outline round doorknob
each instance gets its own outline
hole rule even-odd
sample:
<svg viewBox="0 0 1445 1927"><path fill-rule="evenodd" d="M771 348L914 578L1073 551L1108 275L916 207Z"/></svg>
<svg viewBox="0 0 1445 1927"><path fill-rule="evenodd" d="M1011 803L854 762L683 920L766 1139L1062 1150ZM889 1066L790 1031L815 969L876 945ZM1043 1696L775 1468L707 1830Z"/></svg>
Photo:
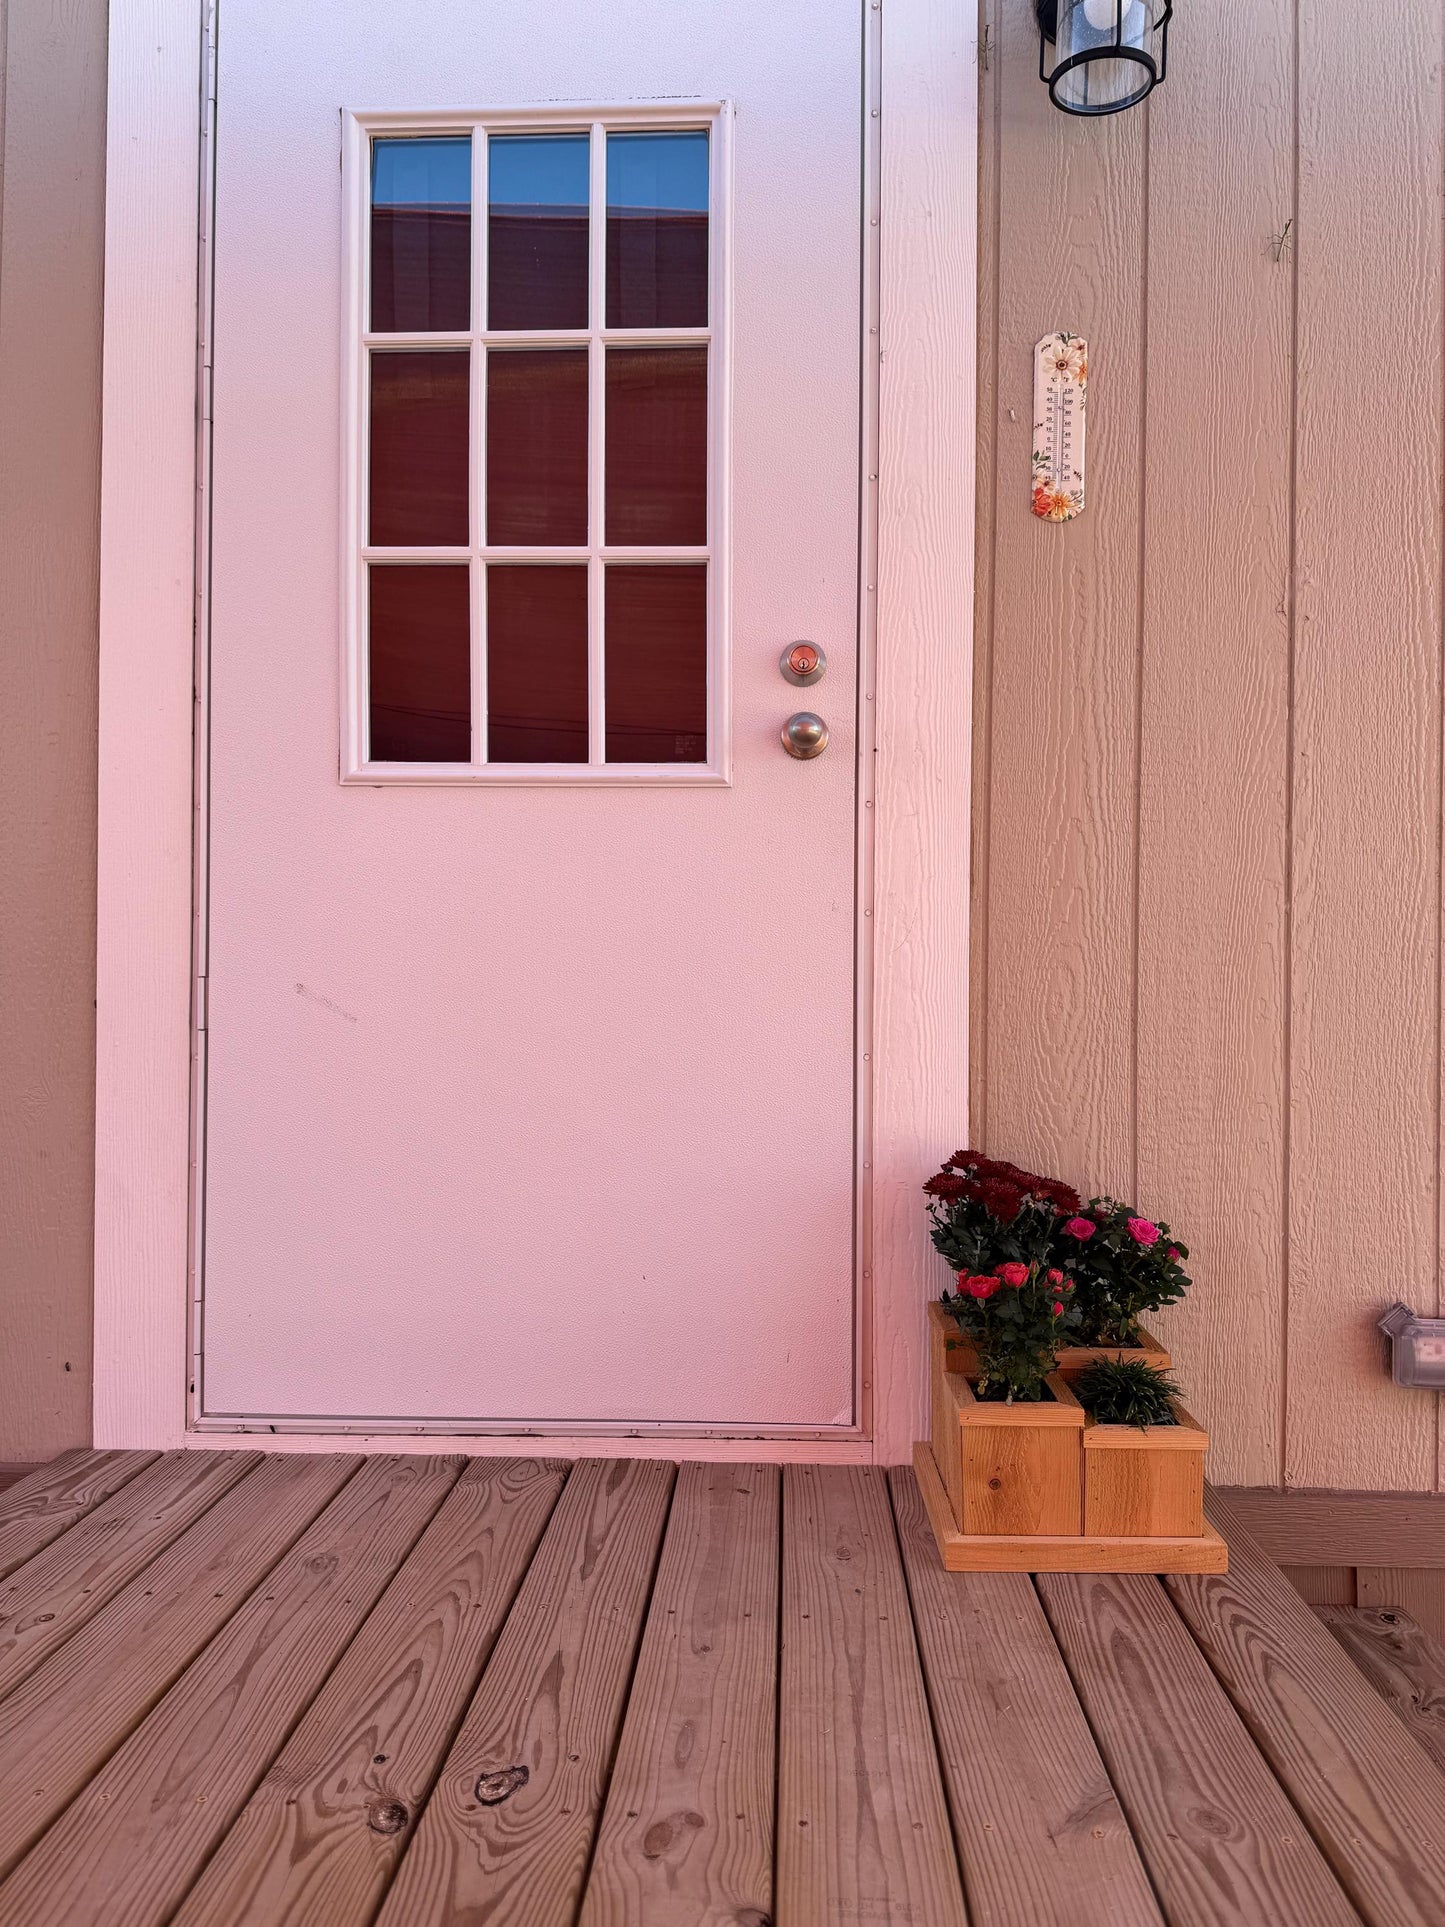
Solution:
<svg viewBox="0 0 1445 1927"><path fill-rule="evenodd" d="M820 756L829 744L829 733L826 722L813 712L798 712L788 719L781 730L781 740L788 753L795 758L805 760Z"/></svg>

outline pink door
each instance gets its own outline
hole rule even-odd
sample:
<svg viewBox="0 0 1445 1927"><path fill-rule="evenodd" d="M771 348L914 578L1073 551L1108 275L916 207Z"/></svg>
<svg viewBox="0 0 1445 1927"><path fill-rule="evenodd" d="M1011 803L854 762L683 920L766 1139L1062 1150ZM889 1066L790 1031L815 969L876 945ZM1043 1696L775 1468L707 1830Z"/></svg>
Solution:
<svg viewBox="0 0 1445 1927"><path fill-rule="evenodd" d="M222 0L217 88L202 1217L203 1413L252 1419L817 1430L856 1424L858 810L857 766L864 177L861 9L809 0L553 0L509 10L440 0ZM826 720L822 753L790 755L780 733L797 711ZM789 682L779 660L801 638L817 650L821 678Z"/></svg>

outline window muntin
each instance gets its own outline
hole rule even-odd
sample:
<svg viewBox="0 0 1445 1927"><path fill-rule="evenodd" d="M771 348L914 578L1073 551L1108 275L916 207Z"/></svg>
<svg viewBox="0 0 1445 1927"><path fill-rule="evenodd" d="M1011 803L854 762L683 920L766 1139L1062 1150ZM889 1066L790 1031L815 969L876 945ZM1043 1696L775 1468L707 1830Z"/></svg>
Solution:
<svg viewBox="0 0 1445 1927"><path fill-rule="evenodd" d="M719 548L724 362L720 330L719 110L690 125L640 124L632 109L578 126L479 121L464 132L405 127L397 118L358 132L367 190L362 232L360 371L358 590L350 649L347 775L359 780L726 780L726 717L720 665L725 558ZM465 307L457 298L456 236L464 221L469 248ZM467 578L467 675L457 671L461 574ZM458 151L471 167L469 195L461 198ZM446 585L418 583L426 570L446 570ZM469 709L465 733L456 719L460 691ZM427 589L413 615L407 598Z"/></svg>

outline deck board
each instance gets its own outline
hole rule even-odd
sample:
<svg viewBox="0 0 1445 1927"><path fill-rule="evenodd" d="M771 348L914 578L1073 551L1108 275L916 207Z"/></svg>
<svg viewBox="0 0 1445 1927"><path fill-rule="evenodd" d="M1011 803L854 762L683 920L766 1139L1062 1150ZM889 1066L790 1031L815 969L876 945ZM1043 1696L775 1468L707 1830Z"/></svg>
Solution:
<svg viewBox="0 0 1445 1927"><path fill-rule="evenodd" d="M963 1927L966 1912L884 1473L876 1467L787 1466L784 1472L784 1500L776 1890L778 1920L787 1927L854 1919L928 1922L930 1927Z"/></svg>
<svg viewBox="0 0 1445 1927"><path fill-rule="evenodd" d="M384 1927L417 1927L433 1920L538 1927L571 1927L579 1905L668 1509L675 1469L669 1462L595 1460L577 1463L569 1478L380 1915Z"/></svg>
<svg viewBox="0 0 1445 1927"><path fill-rule="evenodd" d="M1138 1575L1047 1575L1037 1577L1038 1591L1168 1919L1179 1927L1238 1927L1239 1922L1306 1921L1313 1927L1350 1927L1358 1918L1155 1578Z"/></svg>
<svg viewBox="0 0 1445 1927"><path fill-rule="evenodd" d="M461 1469L460 1459L386 1456L368 1459L38 1844L0 1890L0 1918L23 1920L35 1927L101 1927L112 1921L168 1921L284 1742L300 1708L308 1704L449 1491Z"/></svg>
<svg viewBox="0 0 1445 1927"><path fill-rule="evenodd" d="M78 1448L64 1454L10 1486L0 1498L0 1578L6 1577L135 1477L159 1455L152 1452L109 1452Z"/></svg>
<svg viewBox="0 0 1445 1927"><path fill-rule="evenodd" d="M480 1459L466 1469L257 1790L176 1918L176 1927L234 1927L239 1921L286 1922L288 1927L360 1927L374 1918L557 1499L567 1469L562 1463Z"/></svg>
<svg viewBox="0 0 1445 1927"><path fill-rule="evenodd" d="M172 1545L0 1703L0 1874L8 1872L167 1691L358 1467L359 1458L297 1456L269 1458L176 1539Z"/></svg>
<svg viewBox="0 0 1445 1927"><path fill-rule="evenodd" d="M929 1518L912 1468L897 1467L890 1474L891 1493L972 1927L1003 1927L1018 1921L1068 1920L1072 1927L1159 1927L1159 1907L1030 1578L1024 1574L944 1572Z"/></svg>
<svg viewBox="0 0 1445 1927"><path fill-rule="evenodd" d="M1347 1608L1325 1607L1316 1609L1320 1619L1438 1767L1445 1771L1445 1650L1408 1615L1393 1608Z"/></svg>
<svg viewBox="0 0 1445 1927"><path fill-rule="evenodd" d="M1231 1572L1221 1577L1172 1576L1167 1586L1200 1647L1224 1684L1269 1762L1371 1927L1436 1927L1445 1917L1445 1778L1355 1666L1344 1659L1337 1644L1279 1570L1267 1560L1224 1502L1215 1499L1216 1524L1230 1536Z"/></svg>
<svg viewBox="0 0 1445 1927"><path fill-rule="evenodd" d="M607 1927L818 1927L871 1919L934 1927L1347 1927L1432 1927L1445 1918L1442 1656L1407 1626L1356 1612L1329 1633L1220 1507L1235 1562L1229 1578L945 1573L915 1478L904 1468L524 1461L214 1453L73 1453L0 1496L0 1750L0 1919L6 1927Z"/></svg>
<svg viewBox="0 0 1445 1927"><path fill-rule="evenodd" d="M165 1454L0 1583L0 1699L96 1613L182 1531L262 1462L260 1453L203 1454L178 1451Z"/></svg>
<svg viewBox="0 0 1445 1927"><path fill-rule="evenodd" d="M684 1464L679 1470L669 1522L583 1907L579 1927L760 1927L772 1914L780 1473L772 1466Z"/></svg>

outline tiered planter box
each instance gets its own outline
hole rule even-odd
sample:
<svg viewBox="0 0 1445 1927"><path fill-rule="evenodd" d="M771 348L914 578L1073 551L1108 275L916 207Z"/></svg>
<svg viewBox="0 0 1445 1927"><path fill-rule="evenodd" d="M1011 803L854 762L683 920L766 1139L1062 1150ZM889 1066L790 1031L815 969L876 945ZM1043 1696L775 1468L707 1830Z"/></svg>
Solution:
<svg viewBox="0 0 1445 1927"><path fill-rule="evenodd" d="M952 1321L936 1303L929 1308L932 1376L932 1439L915 1447L915 1469L946 1569L960 1571L1222 1572L1228 1568L1225 1543L1202 1516L1203 1457L1208 1437L1180 1407L1178 1427L1137 1428L1097 1425L1082 1411L1062 1369L1048 1380L1053 1399L1039 1404L1010 1406L977 1400L967 1376L950 1369Z"/></svg>

